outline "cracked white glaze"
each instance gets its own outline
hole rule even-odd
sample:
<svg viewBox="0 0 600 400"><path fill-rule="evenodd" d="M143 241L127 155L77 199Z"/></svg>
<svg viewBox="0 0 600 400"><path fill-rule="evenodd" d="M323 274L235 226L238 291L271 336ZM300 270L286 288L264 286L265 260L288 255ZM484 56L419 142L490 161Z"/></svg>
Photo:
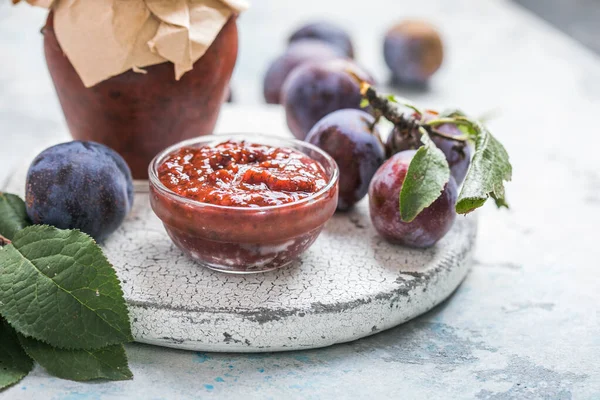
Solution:
<svg viewBox="0 0 600 400"><path fill-rule="evenodd" d="M368 213L368 200L363 200L352 213L336 214L329 222L313 246L295 263L278 271L248 276L227 275L201 267L175 247L150 207L148 193L137 191L133 209L126 221L103 245L106 255L114 265L121 280L130 311L135 341L170 347L196 350L249 352L286 350L321 347L353 340L400 324L432 308L453 292L467 274L470 253L475 237L476 223L474 218L459 218L451 232L433 248L426 250L410 249L389 244L378 236L372 227ZM22 171L9 184L8 191L21 193L24 180Z"/></svg>
<svg viewBox="0 0 600 400"><path fill-rule="evenodd" d="M118 269L131 310L136 341L188 349L218 351L269 351L319 347L355 339L394 326L428 310L448 296L465 277L468 267L468 256L474 239L475 221L460 217L451 233L435 247L425 251L408 249L391 245L379 238L370 226L366 200L350 216L346 214L334 216L310 250L296 264L279 271L249 276L226 275L200 267L175 248L148 206L147 195L138 193L136 206L128 221L105 245L107 256L112 260L123 260Z"/></svg>

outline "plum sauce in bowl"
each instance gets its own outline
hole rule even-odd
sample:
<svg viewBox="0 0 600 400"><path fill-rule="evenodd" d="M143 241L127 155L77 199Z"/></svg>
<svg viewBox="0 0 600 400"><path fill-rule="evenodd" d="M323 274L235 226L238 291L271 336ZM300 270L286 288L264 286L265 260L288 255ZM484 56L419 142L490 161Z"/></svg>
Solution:
<svg viewBox="0 0 600 400"><path fill-rule="evenodd" d="M326 153L315 146L297 140L249 134L206 136L182 142L166 149L153 160L149 167L151 206L175 244L186 254L205 266L218 271L243 274L269 271L289 264L312 245L336 209L338 198L338 169L334 160Z"/></svg>

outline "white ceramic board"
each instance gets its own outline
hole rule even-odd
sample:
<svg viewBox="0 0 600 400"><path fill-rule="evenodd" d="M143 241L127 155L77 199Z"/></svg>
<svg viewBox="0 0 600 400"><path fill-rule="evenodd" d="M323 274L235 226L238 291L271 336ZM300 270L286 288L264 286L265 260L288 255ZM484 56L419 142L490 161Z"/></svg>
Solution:
<svg viewBox="0 0 600 400"><path fill-rule="evenodd" d="M207 351L248 352L279 351L322 347L361 338L400 324L429 310L447 298L457 287L467 274L476 234L476 220L472 217L459 217L450 233L433 248L420 250L391 245L380 238L372 228L368 212L368 199L363 200L353 212L335 215L310 250L292 265L279 271L245 276L222 274L202 267L186 257L172 244L161 223L150 208L148 194L138 184L134 208L122 227L104 243L105 253L114 265L121 280L130 311L135 341L176 348ZM26 166L17 172L7 184L6 192L23 193ZM236 120L245 120L242 111ZM261 113L254 112L252 118L259 118ZM270 116L273 112L264 112L263 117Z"/></svg>

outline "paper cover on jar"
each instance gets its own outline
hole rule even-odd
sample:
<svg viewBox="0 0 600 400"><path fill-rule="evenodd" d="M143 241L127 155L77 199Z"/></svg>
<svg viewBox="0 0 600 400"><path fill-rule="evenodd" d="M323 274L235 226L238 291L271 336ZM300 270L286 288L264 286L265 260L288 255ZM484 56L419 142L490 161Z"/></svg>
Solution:
<svg viewBox="0 0 600 400"><path fill-rule="evenodd" d="M87 88L130 69L142 73L144 67L169 61L174 64L174 73L177 80L184 74L192 69L195 62L203 56L230 17L245 10L248 6L245 0L42 0L26 0L31 4L44 7L51 7L54 12L54 27L59 44Z"/></svg>

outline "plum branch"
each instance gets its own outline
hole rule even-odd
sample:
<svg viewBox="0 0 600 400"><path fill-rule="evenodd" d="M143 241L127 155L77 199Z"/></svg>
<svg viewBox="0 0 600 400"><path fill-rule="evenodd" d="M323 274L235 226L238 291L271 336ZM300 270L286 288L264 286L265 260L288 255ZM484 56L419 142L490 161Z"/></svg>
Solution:
<svg viewBox="0 0 600 400"><path fill-rule="evenodd" d="M367 82L351 71L346 71L350 76L358 82L361 94L373 109L377 117L382 116L394 124L399 132L405 136L412 136L410 140L420 144L420 138L415 137L415 132L420 133L421 128L425 130L430 136L436 136L465 145L468 139L466 136L453 136L445 134L434 128L443 124L468 125L473 124L467 119L462 117L454 118L441 118L426 122L422 120L424 113L414 106L409 106L420 117L408 116L399 110L394 103L387 98L381 95Z"/></svg>

